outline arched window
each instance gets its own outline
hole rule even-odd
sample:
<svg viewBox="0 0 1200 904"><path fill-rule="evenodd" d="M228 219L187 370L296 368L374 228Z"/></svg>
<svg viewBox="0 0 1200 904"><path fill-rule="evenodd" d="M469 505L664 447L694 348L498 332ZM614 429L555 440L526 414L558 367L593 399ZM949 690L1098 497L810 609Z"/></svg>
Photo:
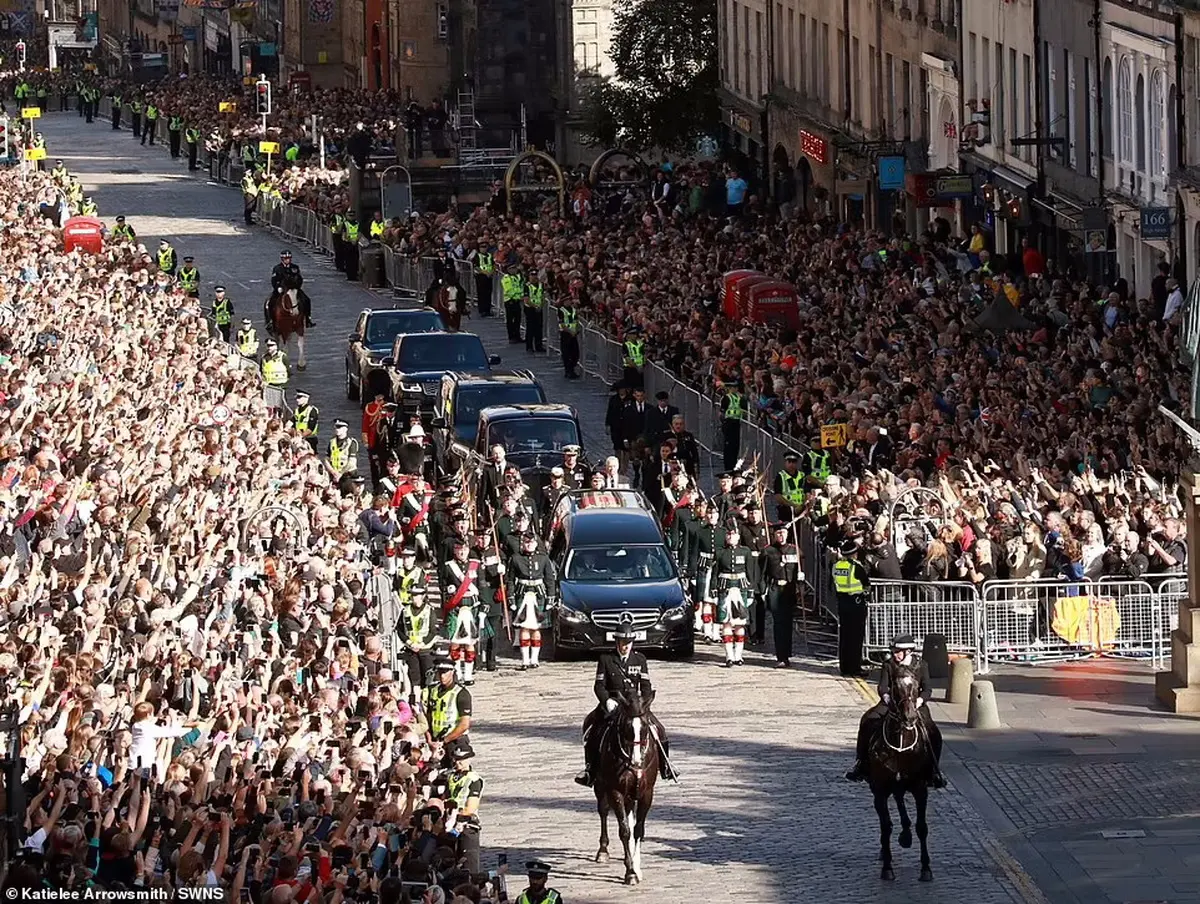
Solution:
<svg viewBox="0 0 1200 904"><path fill-rule="evenodd" d="M1166 126L1166 151L1167 173L1173 172L1178 169L1177 148L1177 137L1176 122L1178 114L1178 106L1179 100L1176 86L1172 84L1169 91Z"/></svg>
<svg viewBox="0 0 1200 904"><path fill-rule="evenodd" d="M1113 66L1111 58L1105 58L1103 68L1103 80L1101 100L1102 108L1101 116L1102 122L1101 137L1102 141L1101 154L1107 158L1112 158L1114 145L1113 134L1115 125L1113 111L1114 86L1113 81Z"/></svg>
<svg viewBox="0 0 1200 904"><path fill-rule="evenodd" d="M1167 122L1165 87L1165 80L1162 70L1157 70L1152 74L1150 86L1150 112L1148 173L1152 177L1165 178L1167 171L1163 135Z"/></svg>
<svg viewBox="0 0 1200 904"><path fill-rule="evenodd" d="M1132 163L1134 158L1133 149L1133 107L1131 67L1128 58L1120 61L1118 78L1117 99L1118 110L1117 123L1119 160L1124 163Z"/></svg>
<svg viewBox="0 0 1200 904"><path fill-rule="evenodd" d="M1136 127L1135 133L1136 151L1136 170L1143 172L1147 172L1147 162L1146 158L1147 150L1146 135L1147 131L1146 116L1146 91L1144 78L1140 73L1137 77L1134 104Z"/></svg>

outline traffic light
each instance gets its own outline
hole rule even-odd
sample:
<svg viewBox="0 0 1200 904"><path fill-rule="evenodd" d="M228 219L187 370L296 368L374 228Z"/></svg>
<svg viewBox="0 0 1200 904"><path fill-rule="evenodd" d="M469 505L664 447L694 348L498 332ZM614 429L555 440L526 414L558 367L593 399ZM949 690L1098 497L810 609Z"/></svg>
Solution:
<svg viewBox="0 0 1200 904"><path fill-rule="evenodd" d="M26 45L24 41L18 41L16 45L16 54L18 63L21 68L24 68L26 61Z"/></svg>
<svg viewBox="0 0 1200 904"><path fill-rule="evenodd" d="M268 115L272 113L271 104L272 100L271 91L271 84L264 79L256 83L256 103L255 107L257 115Z"/></svg>

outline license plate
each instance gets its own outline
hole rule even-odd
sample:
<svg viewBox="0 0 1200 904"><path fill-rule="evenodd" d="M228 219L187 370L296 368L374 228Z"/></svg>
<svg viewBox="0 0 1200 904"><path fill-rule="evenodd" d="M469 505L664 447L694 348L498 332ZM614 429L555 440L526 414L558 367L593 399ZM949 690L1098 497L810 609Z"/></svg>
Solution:
<svg viewBox="0 0 1200 904"><path fill-rule="evenodd" d="M647 637L647 631L636 631L634 639L637 641L645 641ZM616 637L616 632L606 632L606 640L610 642L614 641Z"/></svg>

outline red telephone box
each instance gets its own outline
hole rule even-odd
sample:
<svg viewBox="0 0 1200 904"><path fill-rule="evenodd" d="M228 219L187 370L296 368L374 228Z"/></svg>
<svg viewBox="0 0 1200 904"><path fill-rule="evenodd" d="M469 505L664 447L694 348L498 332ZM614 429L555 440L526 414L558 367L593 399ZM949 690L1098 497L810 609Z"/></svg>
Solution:
<svg viewBox="0 0 1200 904"><path fill-rule="evenodd" d="M63 227L63 234L64 250L69 253L77 249L94 254L101 254L103 249L103 224L98 218L86 216L77 216L67 220Z"/></svg>
<svg viewBox="0 0 1200 904"><path fill-rule="evenodd" d="M727 318L733 320L739 320L742 315L737 305L735 293L739 282L750 277L766 277L759 271L748 269L742 269L726 272L723 277L722 310Z"/></svg>

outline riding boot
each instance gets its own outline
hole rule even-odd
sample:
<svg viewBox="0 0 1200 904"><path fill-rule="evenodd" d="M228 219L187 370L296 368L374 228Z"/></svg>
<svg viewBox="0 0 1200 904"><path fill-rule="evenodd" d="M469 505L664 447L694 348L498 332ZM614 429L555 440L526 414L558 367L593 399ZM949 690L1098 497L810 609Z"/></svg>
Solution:
<svg viewBox="0 0 1200 904"><path fill-rule="evenodd" d="M585 787L590 787L594 784L593 764L595 759L592 748L592 736L597 728L589 721L583 733L583 742L585 757L584 769L575 776L575 782Z"/></svg>
<svg viewBox="0 0 1200 904"><path fill-rule="evenodd" d="M947 781L940 769L940 761L943 745L943 739L940 731L927 715L924 719L926 730L930 743L932 759L931 769L930 786L936 789L941 789L947 787Z"/></svg>
<svg viewBox="0 0 1200 904"><path fill-rule="evenodd" d="M862 719L856 740L856 760L852 769L844 775L848 781L863 781L867 776L866 766L869 750L869 735L867 729L867 719Z"/></svg>
<svg viewBox="0 0 1200 904"><path fill-rule="evenodd" d="M306 324L306 328L314 328L316 325L311 317L311 300L306 293L301 292L301 308Z"/></svg>

